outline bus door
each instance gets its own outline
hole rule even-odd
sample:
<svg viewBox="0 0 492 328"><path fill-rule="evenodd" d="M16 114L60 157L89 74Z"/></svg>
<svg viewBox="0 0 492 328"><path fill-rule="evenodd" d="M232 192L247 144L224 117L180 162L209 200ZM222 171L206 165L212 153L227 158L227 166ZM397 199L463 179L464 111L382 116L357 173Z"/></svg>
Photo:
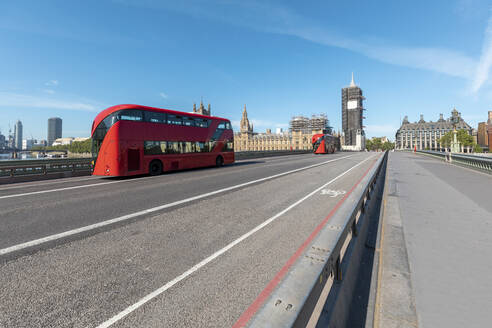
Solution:
<svg viewBox="0 0 492 328"><path fill-rule="evenodd" d="M127 163L128 171L137 171L141 169L141 150L137 143L138 142L133 142L131 141L127 143Z"/></svg>

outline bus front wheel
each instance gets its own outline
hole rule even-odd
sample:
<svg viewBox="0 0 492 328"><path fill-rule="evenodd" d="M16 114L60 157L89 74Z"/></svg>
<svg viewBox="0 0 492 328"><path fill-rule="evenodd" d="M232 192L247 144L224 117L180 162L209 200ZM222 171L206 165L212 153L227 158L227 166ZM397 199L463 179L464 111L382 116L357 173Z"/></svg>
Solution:
<svg viewBox="0 0 492 328"><path fill-rule="evenodd" d="M223 157L222 156L218 156L216 159L216 165L217 167L221 167L223 165L224 161Z"/></svg>
<svg viewBox="0 0 492 328"><path fill-rule="evenodd" d="M162 172L162 162L158 160L153 160L149 165L149 173L151 176L160 175Z"/></svg>

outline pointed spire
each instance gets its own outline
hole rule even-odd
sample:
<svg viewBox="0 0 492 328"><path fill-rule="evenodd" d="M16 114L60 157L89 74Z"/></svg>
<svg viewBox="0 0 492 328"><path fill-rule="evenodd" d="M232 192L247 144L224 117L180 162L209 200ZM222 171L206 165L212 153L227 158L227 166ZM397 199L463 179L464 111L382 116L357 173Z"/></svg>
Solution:
<svg viewBox="0 0 492 328"><path fill-rule="evenodd" d="M243 113L244 113L248 112L246 110L246 103L244 106Z"/></svg>
<svg viewBox="0 0 492 328"><path fill-rule="evenodd" d="M354 81L354 74L352 71L352 77L350 85L350 87L355 87L356 85Z"/></svg>
<svg viewBox="0 0 492 328"><path fill-rule="evenodd" d="M193 106L193 112L196 112L196 103L194 103Z"/></svg>

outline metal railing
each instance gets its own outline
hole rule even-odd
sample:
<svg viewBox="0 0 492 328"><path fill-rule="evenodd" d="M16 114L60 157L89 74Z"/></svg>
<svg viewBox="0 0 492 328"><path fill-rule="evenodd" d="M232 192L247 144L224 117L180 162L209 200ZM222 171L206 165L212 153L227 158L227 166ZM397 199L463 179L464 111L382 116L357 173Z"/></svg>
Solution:
<svg viewBox="0 0 492 328"><path fill-rule="evenodd" d="M381 200L375 196L382 193L384 187L381 179L384 175L388 153L386 152L377 162L347 197L327 225L323 227L319 234L291 268L284 279L247 325L251 327L296 327L315 326L319 319L319 314L323 312L323 321L332 323L336 326L345 326L340 322L346 322L348 315L348 310L351 297L340 297L342 287L348 294L352 289L349 285L354 283L354 276L358 270L360 263L351 260L356 253L355 246L359 249L364 246L369 224L370 209L375 208L374 204ZM343 287L344 279L349 279L349 283ZM329 304L329 310L319 310ZM349 272L353 277L348 278Z"/></svg>
<svg viewBox="0 0 492 328"><path fill-rule="evenodd" d="M432 151L420 150L416 152L436 157L444 160L447 162L471 168L492 174L492 158L481 156L472 155L466 154L459 154L455 153Z"/></svg>
<svg viewBox="0 0 492 328"><path fill-rule="evenodd" d="M0 161L0 177L9 177L31 175L46 175L50 173L86 171L90 173L91 158L67 158L63 159L18 160Z"/></svg>

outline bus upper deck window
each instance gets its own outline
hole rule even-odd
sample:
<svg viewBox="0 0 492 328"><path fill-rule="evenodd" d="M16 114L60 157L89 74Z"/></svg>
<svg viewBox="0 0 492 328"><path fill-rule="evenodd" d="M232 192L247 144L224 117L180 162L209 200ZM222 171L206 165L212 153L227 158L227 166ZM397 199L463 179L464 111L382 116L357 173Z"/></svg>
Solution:
<svg viewBox="0 0 492 328"><path fill-rule="evenodd" d="M142 111L138 110L129 109L125 110L122 110L119 115L119 119L122 120L138 121L142 121L143 119Z"/></svg>
<svg viewBox="0 0 492 328"><path fill-rule="evenodd" d="M169 114L168 115L168 124L182 125L183 124L182 117L180 116Z"/></svg>
<svg viewBox="0 0 492 328"><path fill-rule="evenodd" d="M193 118L189 117L183 117L183 125L188 126L195 126L195 122Z"/></svg>
<svg viewBox="0 0 492 328"><path fill-rule="evenodd" d="M145 116L145 121L155 123L167 123L167 120L166 113L162 113L149 111L146 111L144 112Z"/></svg>
<svg viewBox="0 0 492 328"><path fill-rule="evenodd" d="M217 128L220 129L225 129L226 127L226 126L225 122L220 122Z"/></svg>

